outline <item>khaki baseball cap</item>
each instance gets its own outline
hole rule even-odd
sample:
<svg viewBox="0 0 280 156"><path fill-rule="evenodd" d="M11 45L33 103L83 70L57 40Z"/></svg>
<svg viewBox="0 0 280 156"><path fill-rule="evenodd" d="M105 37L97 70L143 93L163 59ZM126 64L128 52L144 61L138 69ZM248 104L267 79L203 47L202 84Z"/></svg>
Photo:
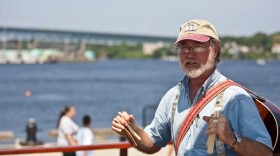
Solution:
<svg viewBox="0 0 280 156"><path fill-rule="evenodd" d="M179 34L177 39L173 46L176 46L180 41L185 40L192 40L200 42L206 42L210 40L210 38L213 38L220 42L218 34L216 30L213 25L209 22L205 20L197 19L193 19L181 25Z"/></svg>

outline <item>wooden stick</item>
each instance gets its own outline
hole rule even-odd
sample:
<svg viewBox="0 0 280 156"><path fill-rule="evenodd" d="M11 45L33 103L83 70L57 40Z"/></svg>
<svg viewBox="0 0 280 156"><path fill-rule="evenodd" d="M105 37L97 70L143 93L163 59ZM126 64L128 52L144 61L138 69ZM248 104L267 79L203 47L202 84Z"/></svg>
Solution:
<svg viewBox="0 0 280 156"><path fill-rule="evenodd" d="M127 124L128 129L132 135L138 139L140 142L141 138L129 125L128 126ZM119 116L123 118L121 115L121 112L118 112Z"/></svg>
<svg viewBox="0 0 280 156"><path fill-rule="evenodd" d="M137 146L137 144L133 137L132 136L127 128L124 129L130 139L133 144L133 146ZM114 117L114 121L118 123L119 124L121 123L115 118Z"/></svg>
<svg viewBox="0 0 280 156"><path fill-rule="evenodd" d="M216 134L210 134L208 137L207 143L206 144L207 148L207 152L208 154L212 154L214 149L214 145L216 137ZM214 118L219 118L220 111L215 111L214 114ZM217 124L218 120L216 119L214 119L213 122L215 125Z"/></svg>
<svg viewBox="0 0 280 156"><path fill-rule="evenodd" d="M214 149L214 144L216 136L215 134L212 134L208 136L207 145L207 152L208 154L212 154Z"/></svg>

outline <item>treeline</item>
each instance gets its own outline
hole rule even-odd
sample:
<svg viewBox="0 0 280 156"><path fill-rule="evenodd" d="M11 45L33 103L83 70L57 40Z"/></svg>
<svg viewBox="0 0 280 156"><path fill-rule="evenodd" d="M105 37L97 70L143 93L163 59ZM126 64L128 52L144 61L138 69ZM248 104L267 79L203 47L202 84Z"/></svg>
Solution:
<svg viewBox="0 0 280 156"><path fill-rule="evenodd" d="M223 44L224 43L231 42L235 42L240 45L244 45L250 47L255 46L258 48L263 48L264 51L270 51L273 45L277 43L280 43L280 32L275 33L270 35L268 35L264 33L258 33L252 36L248 37L238 37L226 36L221 38Z"/></svg>
<svg viewBox="0 0 280 156"><path fill-rule="evenodd" d="M246 37L239 37L227 36L221 37L221 42L222 52L221 57L225 59L279 59L279 53L272 53L272 47L280 43L280 32L269 35L262 33L258 33L252 36ZM112 46L104 45L87 45L87 49L94 51L96 54L97 58L159 58L171 56L177 56L176 49L171 45L166 47L162 47L155 50L152 54L148 55L143 53L143 44L130 45L122 44L120 45L110 45Z"/></svg>
<svg viewBox="0 0 280 156"><path fill-rule="evenodd" d="M280 44L280 32L278 32L270 35L268 35L264 33L256 33L255 35L247 37L237 37L227 36L221 37L222 52L222 56L223 58L234 59L280 59L279 55L280 51L273 51L273 47L279 46ZM234 53L229 50L233 50L235 47L235 53ZM242 51L242 48L246 50Z"/></svg>

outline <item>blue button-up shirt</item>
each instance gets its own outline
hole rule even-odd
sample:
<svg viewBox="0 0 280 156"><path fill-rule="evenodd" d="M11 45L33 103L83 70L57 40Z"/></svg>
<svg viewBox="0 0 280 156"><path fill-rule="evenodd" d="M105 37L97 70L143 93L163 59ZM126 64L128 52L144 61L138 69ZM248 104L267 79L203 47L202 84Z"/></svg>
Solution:
<svg viewBox="0 0 280 156"><path fill-rule="evenodd" d="M190 109L205 93L209 89L216 84L226 80L227 78L221 74L216 70L206 81L198 91L192 103L189 96L189 78L185 77L182 82L183 84L180 90L180 97L174 115L174 120L172 120L172 104L175 97L177 86L173 87L165 94L160 103L155 114L155 116L151 124L146 127L145 131L149 136L155 145L159 147L164 147L169 141L176 142L177 137L181 125L188 113ZM231 86L224 91L222 100L223 108L222 112L227 118L231 126L233 131L242 137L246 137L259 142L271 148L272 148L272 144L270 136L262 120L259 115L257 108L250 96L244 89L236 86ZM205 133L208 126L206 122L201 118L204 116L211 116L214 112L214 106L217 98L215 98L207 104L202 110L194 121L180 144L178 151L178 156L195 156L208 155L206 144L208 137ZM227 146L225 144L225 149L226 155L236 155L236 153ZM217 155L215 147L213 155Z"/></svg>

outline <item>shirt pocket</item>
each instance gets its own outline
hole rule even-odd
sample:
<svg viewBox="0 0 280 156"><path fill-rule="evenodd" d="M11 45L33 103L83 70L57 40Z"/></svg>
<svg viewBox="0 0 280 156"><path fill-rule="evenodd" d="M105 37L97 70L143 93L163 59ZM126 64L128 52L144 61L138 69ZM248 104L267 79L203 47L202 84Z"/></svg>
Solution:
<svg viewBox="0 0 280 156"><path fill-rule="evenodd" d="M196 148L202 149L206 149L207 147L206 148L206 144L208 137L209 136L205 134L205 132L208 126L207 122L206 122L201 118L196 118L194 124L194 132L193 136L194 146Z"/></svg>

